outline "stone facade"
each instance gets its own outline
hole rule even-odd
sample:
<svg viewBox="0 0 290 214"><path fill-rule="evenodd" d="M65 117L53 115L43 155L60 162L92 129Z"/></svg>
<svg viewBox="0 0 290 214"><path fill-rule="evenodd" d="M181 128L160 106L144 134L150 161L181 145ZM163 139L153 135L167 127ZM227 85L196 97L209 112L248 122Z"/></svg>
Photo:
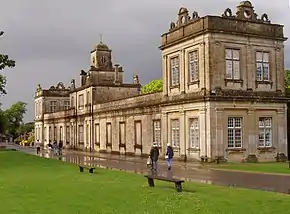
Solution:
<svg viewBox="0 0 290 214"><path fill-rule="evenodd" d="M82 71L80 77L81 86L76 87L73 80L70 88L63 88L61 84L48 90L38 88L35 96L36 114L35 130L37 139L46 143L50 140L64 141L71 147L118 154L139 155L148 155L152 141L158 142L162 155L168 142L174 147L175 157L186 160L194 160L263 161L284 160L287 153L287 104L290 100L285 96L284 79L284 44L283 25L271 24L267 14L263 14L259 19L250 1L244 1L239 4L235 16L228 7L221 16L210 16L200 17L196 11L190 17L186 8L179 9L177 22L171 22L169 31L162 35L162 43L160 47L162 54L163 92L144 95L139 95L140 87L138 76L134 77L133 84L123 84L123 70L118 64L113 68L111 58L111 50L104 44L97 45L91 53L91 67L88 72ZM51 101L57 101L56 107L51 113ZM66 101L70 103L69 108L63 106Z"/></svg>

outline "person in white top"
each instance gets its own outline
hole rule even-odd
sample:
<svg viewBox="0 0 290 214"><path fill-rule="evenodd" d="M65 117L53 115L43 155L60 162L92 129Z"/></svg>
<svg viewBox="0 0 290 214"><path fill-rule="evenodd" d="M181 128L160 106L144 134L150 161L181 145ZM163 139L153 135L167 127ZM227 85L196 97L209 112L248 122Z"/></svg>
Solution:
<svg viewBox="0 0 290 214"><path fill-rule="evenodd" d="M40 154L40 144L39 140L37 140L36 145L37 154Z"/></svg>

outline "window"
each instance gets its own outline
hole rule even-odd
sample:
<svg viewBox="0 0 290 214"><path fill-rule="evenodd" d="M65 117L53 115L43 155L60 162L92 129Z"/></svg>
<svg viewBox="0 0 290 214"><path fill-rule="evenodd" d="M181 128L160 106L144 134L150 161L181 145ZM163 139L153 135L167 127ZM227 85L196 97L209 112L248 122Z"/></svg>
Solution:
<svg viewBox="0 0 290 214"><path fill-rule="evenodd" d="M198 51L193 51L188 54L189 62L189 76L190 80L188 81L192 82L197 81L199 78L199 70L198 55Z"/></svg>
<svg viewBox="0 0 290 214"><path fill-rule="evenodd" d="M269 53L265 52L256 52L256 61L257 81L268 81L270 80L269 65Z"/></svg>
<svg viewBox="0 0 290 214"><path fill-rule="evenodd" d="M47 142L47 127L44 127L44 142Z"/></svg>
<svg viewBox="0 0 290 214"><path fill-rule="evenodd" d="M189 119L189 144L190 148L200 149L199 148L199 123L198 118L193 118Z"/></svg>
<svg viewBox="0 0 290 214"><path fill-rule="evenodd" d="M126 144L126 126L125 122L120 122L119 125L119 143L122 144Z"/></svg>
<svg viewBox="0 0 290 214"><path fill-rule="evenodd" d="M63 140L63 128L64 127L60 126L60 134L59 132L60 135L59 140Z"/></svg>
<svg viewBox="0 0 290 214"><path fill-rule="evenodd" d="M259 147L270 147L272 146L272 142L271 137L272 133L271 126L272 122L272 118L265 118L261 117L263 118L259 118Z"/></svg>
<svg viewBox="0 0 290 214"><path fill-rule="evenodd" d="M161 146L161 122L160 120L157 120L153 121L153 141L157 143L158 146Z"/></svg>
<svg viewBox="0 0 290 214"><path fill-rule="evenodd" d="M95 124L95 143L100 143L100 125L99 124Z"/></svg>
<svg viewBox="0 0 290 214"><path fill-rule="evenodd" d="M178 119L175 119L171 120L171 136L172 146L175 147L179 147L180 140L179 125L179 121Z"/></svg>
<svg viewBox="0 0 290 214"><path fill-rule="evenodd" d="M84 143L84 126L83 125L79 125L78 127L79 137L79 143Z"/></svg>
<svg viewBox="0 0 290 214"><path fill-rule="evenodd" d="M226 79L233 80L239 80L240 78L240 58L239 60L240 51L235 49L226 49Z"/></svg>
<svg viewBox="0 0 290 214"><path fill-rule="evenodd" d="M64 109L67 110L70 108L70 102L68 101L64 101Z"/></svg>
<svg viewBox="0 0 290 214"><path fill-rule="evenodd" d="M87 104L88 104L92 103L90 101L90 92L88 90L87 95Z"/></svg>
<svg viewBox="0 0 290 214"><path fill-rule="evenodd" d="M135 131L134 129L135 146L136 145L142 145L142 125L141 121L135 121L134 126Z"/></svg>
<svg viewBox="0 0 290 214"><path fill-rule="evenodd" d="M242 146L242 118L240 117L231 117L229 118L228 119L228 148L241 148Z"/></svg>
<svg viewBox="0 0 290 214"><path fill-rule="evenodd" d="M52 140L52 129L53 128L49 127L49 140Z"/></svg>
<svg viewBox="0 0 290 214"><path fill-rule="evenodd" d="M66 142L69 142L70 140L70 126L66 126Z"/></svg>
<svg viewBox="0 0 290 214"><path fill-rule="evenodd" d="M89 130L90 132L89 125L88 123L86 126L86 140L85 138L86 143L89 143L90 141L89 136L90 138Z"/></svg>
<svg viewBox="0 0 290 214"><path fill-rule="evenodd" d="M80 95L79 96L78 103L78 107L81 108L83 108L84 104L84 95L82 94Z"/></svg>
<svg viewBox="0 0 290 214"><path fill-rule="evenodd" d="M53 112L51 113L56 112L56 108L57 102L55 101L50 101L50 112Z"/></svg>
<svg viewBox="0 0 290 214"><path fill-rule="evenodd" d="M171 84L172 86L176 86L179 85L179 57L175 57L170 60L171 66L170 64L171 72Z"/></svg>

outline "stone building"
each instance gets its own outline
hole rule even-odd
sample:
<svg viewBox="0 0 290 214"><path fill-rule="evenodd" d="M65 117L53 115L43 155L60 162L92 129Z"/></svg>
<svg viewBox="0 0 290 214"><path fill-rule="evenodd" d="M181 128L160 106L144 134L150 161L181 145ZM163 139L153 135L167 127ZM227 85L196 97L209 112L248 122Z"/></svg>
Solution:
<svg viewBox="0 0 290 214"><path fill-rule="evenodd" d="M228 7L221 16L209 16L201 17L194 11L190 17L187 8L180 8L177 21L171 23L169 31L162 35L162 43L160 47L162 55L163 92L144 95L139 94L140 89L139 78L135 75L133 84L123 84L123 70L118 65L112 68L111 50L101 42L91 53L91 69L80 73L81 85L76 87L73 80L69 89L60 84L47 90L38 87L35 97L36 116L35 130L36 138L46 143L50 140L62 140L73 147L117 154L138 155L148 155L153 140L158 143L163 154L167 143L171 143L178 158L188 160L204 160L225 159L231 161L263 161L284 160L287 153L287 101L284 85L284 44L283 26L271 23L266 13L258 17L250 1L243 1L238 5L235 15Z"/></svg>

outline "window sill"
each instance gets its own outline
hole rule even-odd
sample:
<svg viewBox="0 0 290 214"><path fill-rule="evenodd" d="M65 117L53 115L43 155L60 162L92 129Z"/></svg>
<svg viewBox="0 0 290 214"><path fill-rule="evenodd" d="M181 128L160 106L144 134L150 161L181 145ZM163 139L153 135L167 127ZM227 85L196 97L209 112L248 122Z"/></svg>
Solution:
<svg viewBox="0 0 290 214"><path fill-rule="evenodd" d="M170 88L171 89L179 88L180 87L179 83L178 85L171 85Z"/></svg>
<svg viewBox="0 0 290 214"><path fill-rule="evenodd" d="M199 85L200 81L199 80L196 80L189 82L188 85Z"/></svg>
<svg viewBox="0 0 290 214"><path fill-rule="evenodd" d="M227 83L240 83L243 87L243 80L241 79L224 79L225 83L225 86L227 86Z"/></svg>
<svg viewBox="0 0 290 214"><path fill-rule="evenodd" d="M256 80L256 85L260 84L263 85L271 85L272 88L273 82L269 80L265 81Z"/></svg>
<svg viewBox="0 0 290 214"><path fill-rule="evenodd" d="M246 149L244 148L227 148L226 151L231 152L237 152L237 153L246 151Z"/></svg>
<svg viewBox="0 0 290 214"><path fill-rule="evenodd" d="M142 145L136 144L134 146L135 151L137 149L143 150L142 149Z"/></svg>
<svg viewBox="0 0 290 214"><path fill-rule="evenodd" d="M274 147L259 147L256 149L260 152L272 152L276 150L276 148Z"/></svg>
<svg viewBox="0 0 290 214"><path fill-rule="evenodd" d="M199 152L201 150L198 148L189 148L186 150L193 152Z"/></svg>

